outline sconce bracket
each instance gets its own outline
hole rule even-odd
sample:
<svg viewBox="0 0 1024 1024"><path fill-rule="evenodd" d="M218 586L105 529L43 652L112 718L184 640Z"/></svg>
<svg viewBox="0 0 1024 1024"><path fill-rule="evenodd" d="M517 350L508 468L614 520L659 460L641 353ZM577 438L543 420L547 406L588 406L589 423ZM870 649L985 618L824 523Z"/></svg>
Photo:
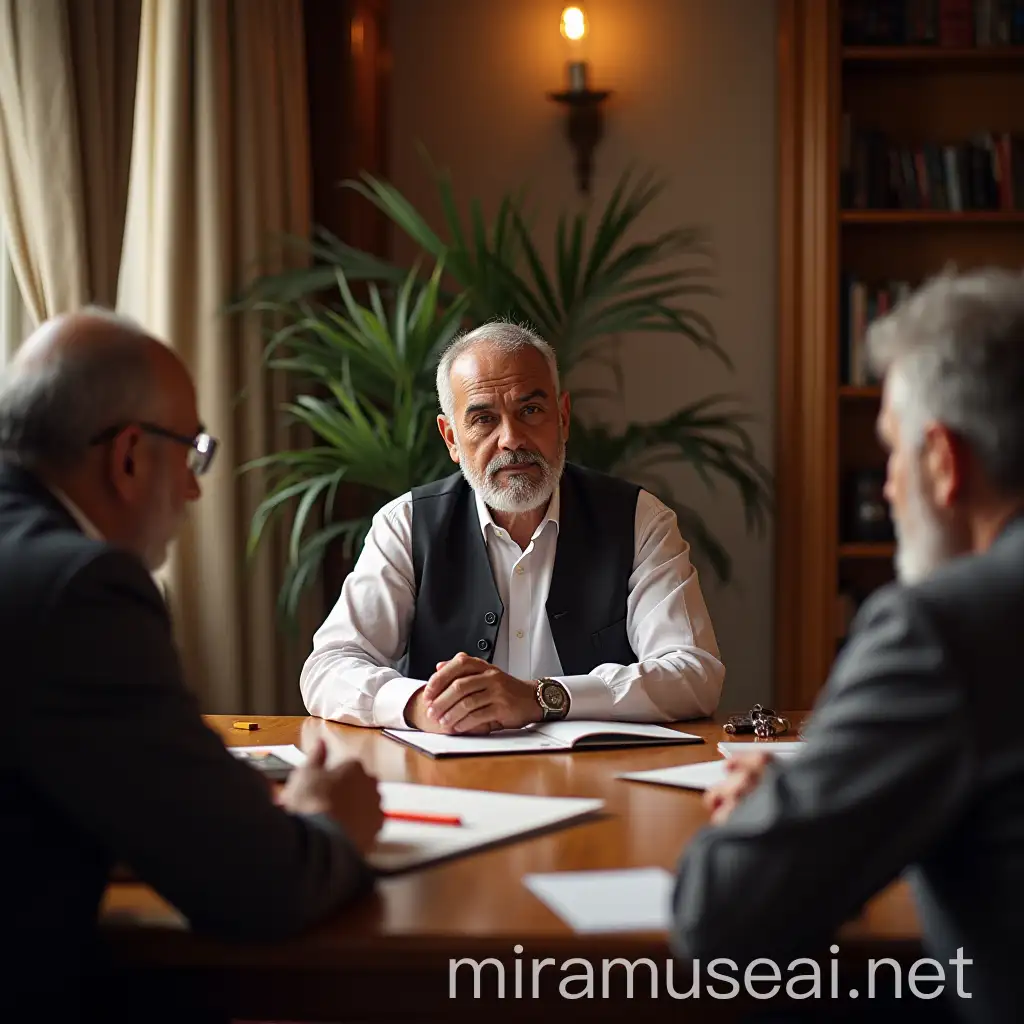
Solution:
<svg viewBox="0 0 1024 1024"><path fill-rule="evenodd" d="M611 95L610 91L595 91L586 89L548 93L549 99L568 106L567 135L575 154L575 166L577 186L582 193L589 193L594 151L603 134L603 118L601 105L606 98Z"/></svg>

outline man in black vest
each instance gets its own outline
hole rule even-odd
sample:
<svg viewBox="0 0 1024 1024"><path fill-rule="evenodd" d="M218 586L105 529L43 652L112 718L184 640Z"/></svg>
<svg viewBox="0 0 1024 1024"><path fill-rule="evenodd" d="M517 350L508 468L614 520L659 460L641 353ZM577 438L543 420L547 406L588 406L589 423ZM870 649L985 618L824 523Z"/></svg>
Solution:
<svg viewBox="0 0 1024 1024"><path fill-rule="evenodd" d="M489 323L453 341L438 365L439 429L460 472L402 495L377 512L366 543L334 609L316 635L299 684L311 714L360 725L475 734L559 718L669 721L708 715L716 710L724 675L710 619L674 513L652 495L633 484L565 463L571 401L560 388L553 349L531 332L510 323Z"/></svg>

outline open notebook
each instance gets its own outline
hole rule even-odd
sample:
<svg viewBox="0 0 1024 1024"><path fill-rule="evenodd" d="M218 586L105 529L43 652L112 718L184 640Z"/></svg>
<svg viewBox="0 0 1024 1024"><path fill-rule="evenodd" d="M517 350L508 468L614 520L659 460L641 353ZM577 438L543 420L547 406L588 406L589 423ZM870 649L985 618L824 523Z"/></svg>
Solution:
<svg viewBox="0 0 1024 1024"><path fill-rule="evenodd" d="M384 735L420 750L433 757L527 753L548 753L603 748L703 743L702 737L657 725L579 720L552 722L528 726L520 730L507 730L484 736L454 736L408 730L385 729Z"/></svg>

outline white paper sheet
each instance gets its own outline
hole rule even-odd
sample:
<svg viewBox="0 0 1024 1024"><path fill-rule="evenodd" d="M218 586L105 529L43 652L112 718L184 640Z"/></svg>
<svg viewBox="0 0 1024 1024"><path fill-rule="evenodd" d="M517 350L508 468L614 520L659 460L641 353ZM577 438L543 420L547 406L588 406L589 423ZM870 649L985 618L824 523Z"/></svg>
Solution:
<svg viewBox="0 0 1024 1024"><path fill-rule="evenodd" d="M369 863L382 874L396 873L419 867L501 842L569 823L603 808L604 800L594 799L543 797L382 781L379 786L384 811L402 811L458 816L461 820L461 825L445 825L387 819L368 858ZM230 748L270 752L295 765L305 764L306 754L294 745Z"/></svg>
<svg viewBox="0 0 1024 1024"><path fill-rule="evenodd" d="M804 746L804 741L767 741L763 742L721 741L718 745L718 749L726 758L739 754L764 753L779 757L790 758L796 755Z"/></svg>
<svg viewBox="0 0 1024 1024"><path fill-rule="evenodd" d="M393 873L408 870L510 839L519 838L555 826L562 826L601 809L605 801L597 799L543 797L402 783L380 783L382 804L385 811L401 810L459 816L462 822L459 826L428 824L387 819L368 860L381 873Z"/></svg>
<svg viewBox="0 0 1024 1024"><path fill-rule="evenodd" d="M660 867L622 870L566 872L528 875L523 878L524 885L575 931L581 933L650 931L659 932L667 930L671 919L670 903L674 876Z"/></svg>
<svg viewBox="0 0 1024 1024"><path fill-rule="evenodd" d="M716 786L725 781L727 774L726 768L727 758L715 760L636 772L620 773L617 777L621 779L644 782L697 790L703 790Z"/></svg>

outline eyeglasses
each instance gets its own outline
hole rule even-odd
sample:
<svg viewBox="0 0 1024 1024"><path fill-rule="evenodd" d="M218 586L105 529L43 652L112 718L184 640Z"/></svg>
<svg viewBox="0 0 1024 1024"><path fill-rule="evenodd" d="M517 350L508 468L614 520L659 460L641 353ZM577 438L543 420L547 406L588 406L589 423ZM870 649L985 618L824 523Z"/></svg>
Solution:
<svg viewBox="0 0 1024 1024"><path fill-rule="evenodd" d="M730 734L743 734L753 732L757 738L766 739L785 734L791 727L790 722L787 718L778 715L774 710L766 708L756 703L748 714L730 716L724 726L724 731Z"/></svg>
<svg viewBox="0 0 1024 1024"><path fill-rule="evenodd" d="M209 470L218 446L217 440L202 430L191 437L173 432L150 422L140 422L133 424L145 433L165 438L188 447L188 467L194 475L201 476ZM90 440L90 446L110 441L131 424L117 424L105 429Z"/></svg>

